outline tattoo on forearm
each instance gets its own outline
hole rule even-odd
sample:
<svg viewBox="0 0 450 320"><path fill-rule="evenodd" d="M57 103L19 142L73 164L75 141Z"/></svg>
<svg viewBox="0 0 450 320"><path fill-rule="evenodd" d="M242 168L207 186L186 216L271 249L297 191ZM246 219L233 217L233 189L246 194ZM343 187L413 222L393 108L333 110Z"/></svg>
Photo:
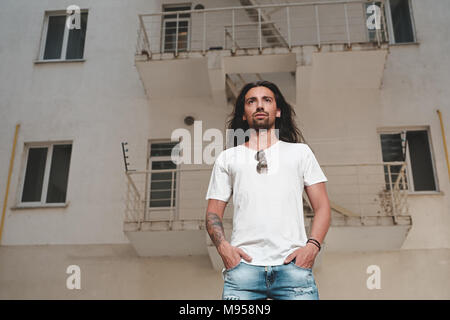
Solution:
<svg viewBox="0 0 450 320"><path fill-rule="evenodd" d="M208 212L207 214L206 221L206 225L207 231L212 241L216 247L218 247L222 241L226 240L225 239L224 231L222 222L220 218L217 214L212 212Z"/></svg>

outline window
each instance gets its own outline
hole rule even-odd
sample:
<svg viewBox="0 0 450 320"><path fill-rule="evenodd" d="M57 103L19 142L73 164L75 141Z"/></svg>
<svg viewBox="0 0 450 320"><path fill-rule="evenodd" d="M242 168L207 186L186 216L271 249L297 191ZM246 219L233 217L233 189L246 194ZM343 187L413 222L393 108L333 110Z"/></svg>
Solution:
<svg viewBox="0 0 450 320"><path fill-rule="evenodd" d="M412 19L411 6L410 0L389 0L391 16L392 20L393 42L398 43L415 42L414 35Z"/></svg>
<svg viewBox="0 0 450 320"><path fill-rule="evenodd" d="M183 14L179 14L177 20L177 14L168 14L163 16L163 36L162 38L163 42L162 47L164 52L186 51L189 50L189 37L190 17L190 13ZM163 9L164 12L191 10L191 5L177 5L175 6L164 6Z"/></svg>
<svg viewBox="0 0 450 320"><path fill-rule="evenodd" d="M31 206L51 204L65 204L66 200L69 170L72 147L72 144L52 144L50 145L30 145L26 147L26 163L24 176L22 186L22 191L20 199L21 205L29 205Z"/></svg>
<svg viewBox="0 0 450 320"><path fill-rule="evenodd" d="M381 142L383 158L383 162L402 161L407 162L407 176L406 178L409 190L414 192L429 191L437 191L437 185L435 177L435 170L433 164L428 131L426 130L404 130L398 132L381 134ZM400 172L400 166L391 166L391 172L393 183ZM385 180L388 188L389 184L389 178L387 168L385 165Z"/></svg>
<svg viewBox="0 0 450 320"><path fill-rule="evenodd" d="M385 15L381 17L381 31L384 29L384 17L386 17L386 21L388 25L390 43L403 43L416 42L413 22L412 8L410 0L386 0L383 13L382 11L381 14ZM368 30L369 41L377 41L377 35L376 30ZM381 2L377 1L365 3L366 12L366 19L368 18L367 9L370 6L374 4L381 8ZM386 41L386 36L384 32L380 32L380 41Z"/></svg>
<svg viewBox="0 0 450 320"><path fill-rule="evenodd" d="M39 58L39 60L72 60L83 59L88 13L82 10L80 14L80 29L69 29L66 25L67 14L65 11L51 12L47 12L45 16L41 47Z"/></svg>
<svg viewBox="0 0 450 320"><path fill-rule="evenodd" d="M174 170L169 172L152 172L150 176L150 191L149 206L150 208L175 207L176 189L177 175L176 170L177 166L171 159L172 150L179 142L161 142L157 143L151 143L150 150L150 166L151 170Z"/></svg>

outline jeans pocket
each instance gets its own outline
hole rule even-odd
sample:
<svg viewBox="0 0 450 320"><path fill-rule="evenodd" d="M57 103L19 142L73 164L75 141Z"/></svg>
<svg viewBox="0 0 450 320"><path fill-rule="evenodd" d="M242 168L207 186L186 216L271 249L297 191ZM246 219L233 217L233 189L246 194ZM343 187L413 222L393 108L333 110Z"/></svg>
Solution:
<svg viewBox="0 0 450 320"><path fill-rule="evenodd" d="M294 263L296 262L291 262L292 267L291 268L292 283L296 283L298 287L303 288L308 288L308 290L317 290L317 289L313 273L312 268L304 268L299 266ZM301 292L301 289L297 289L300 290Z"/></svg>
<svg viewBox="0 0 450 320"><path fill-rule="evenodd" d="M236 266L232 267L229 269L225 269L225 272L229 272L234 270L242 264L242 261L240 261Z"/></svg>
<svg viewBox="0 0 450 320"><path fill-rule="evenodd" d="M240 261L237 265L229 269L223 268L222 271L222 277L224 281L230 278L226 276L228 275L228 274L238 268L242 263L242 261Z"/></svg>
<svg viewBox="0 0 450 320"><path fill-rule="evenodd" d="M297 265L295 263L296 260L295 259L291 261L291 263L294 267L299 269L301 270L308 271L312 271L312 268L304 268Z"/></svg>

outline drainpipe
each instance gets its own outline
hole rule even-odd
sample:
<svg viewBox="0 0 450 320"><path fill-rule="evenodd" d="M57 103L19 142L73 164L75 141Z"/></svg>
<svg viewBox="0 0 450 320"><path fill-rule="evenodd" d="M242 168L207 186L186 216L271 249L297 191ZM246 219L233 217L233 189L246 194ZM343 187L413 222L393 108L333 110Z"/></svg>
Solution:
<svg viewBox="0 0 450 320"><path fill-rule="evenodd" d="M2 234L4 225L7 202L9 191L10 182L12 173L15 155L15 150L17 142L18 132L19 132L20 124L16 124L14 139L12 151L10 160L8 176L5 194L3 205L2 215L1 219L0 228L0 244L1 246Z"/></svg>
<svg viewBox="0 0 450 320"><path fill-rule="evenodd" d="M450 181L450 168L449 157L448 153L446 140L445 135L444 127L442 119L442 114L440 110L438 108L437 111L439 117L441 129L442 134L443 142L446 158L447 165L448 171L449 179Z"/></svg>

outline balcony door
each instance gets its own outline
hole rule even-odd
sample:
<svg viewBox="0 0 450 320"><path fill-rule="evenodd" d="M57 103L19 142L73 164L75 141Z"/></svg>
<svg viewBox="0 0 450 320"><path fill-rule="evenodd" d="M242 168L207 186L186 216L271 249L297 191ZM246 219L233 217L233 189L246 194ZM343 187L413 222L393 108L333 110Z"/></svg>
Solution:
<svg viewBox="0 0 450 320"><path fill-rule="evenodd" d="M178 52L189 51L190 47L190 24L191 16L189 12L184 14L174 14L167 14L163 16L162 35L162 44L163 52ZM166 12L181 11L191 10L191 5L171 5L169 6L164 6L162 11Z"/></svg>
<svg viewBox="0 0 450 320"><path fill-rule="evenodd" d="M161 217L160 213L164 211L167 212L175 212L177 201L177 182L178 178L177 171L177 165L173 162L171 157L172 151L176 146L178 142L151 141L148 162L148 168L152 171L147 178L146 205L146 219L154 217L153 212L157 213L158 217Z"/></svg>

